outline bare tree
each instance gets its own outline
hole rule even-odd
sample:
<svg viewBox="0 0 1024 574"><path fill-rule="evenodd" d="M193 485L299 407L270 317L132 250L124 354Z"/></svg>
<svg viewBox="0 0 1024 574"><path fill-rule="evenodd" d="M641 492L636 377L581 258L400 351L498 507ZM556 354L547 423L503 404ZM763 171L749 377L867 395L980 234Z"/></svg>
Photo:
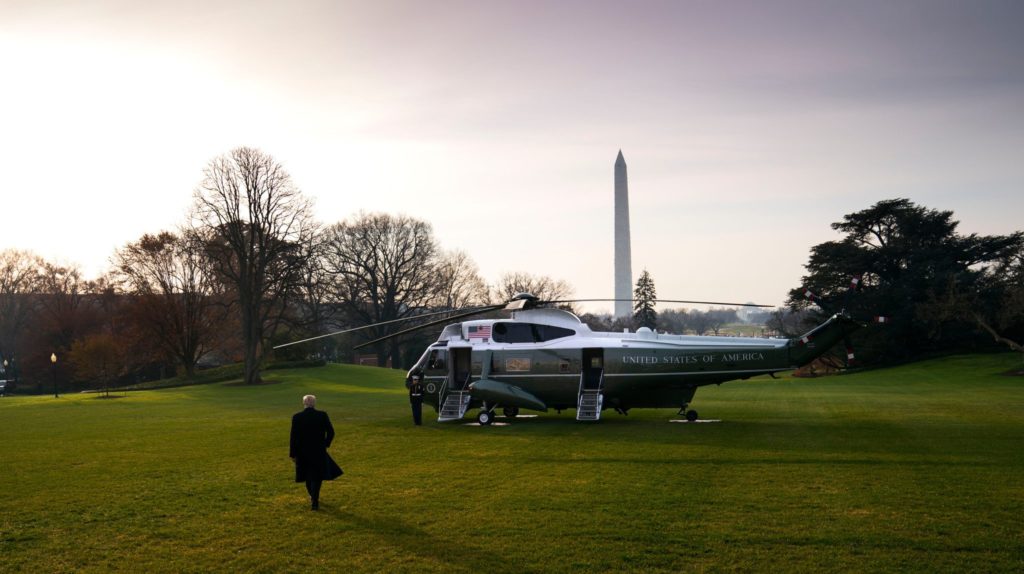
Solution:
<svg viewBox="0 0 1024 574"><path fill-rule="evenodd" d="M89 308L84 304L88 287L77 266L55 264L44 261L39 287L40 292L39 307L41 323L40 331L45 333L45 342L56 352L68 350L79 334L86 330L85 325L90 322Z"/></svg>
<svg viewBox="0 0 1024 574"><path fill-rule="evenodd" d="M326 268L325 251L326 234L321 233L314 247L313 256L304 269L299 288L300 295L295 302L295 311L290 318L289 324L292 328L286 335L292 340L325 334L336 326L336 321L341 313L340 307L334 296L335 290ZM306 344L289 346L283 351L283 355L296 359L305 358L312 355L324 359L337 356L337 340L332 337L326 337Z"/></svg>
<svg viewBox="0 0 1024 574"><path fill-rule="evenodd" d="M112 335L105 333L97 333L88 335L75 341L67 355L68 359L74 370L76 382L103 387L105 395L109 397L110 382L125 371L125 362L124 349Z"/></svg>
<svg viewBox="0 0 1024 574"><path fill-rule="evenodd" d="M488 296L488 289L486 283L481 279L477 266L465 252L460 250L442 253L435 267L435 275L432 280L436 283L437 290L436 299L434 306L442 308L455 309L486 304Z"/></svg>
<svg viewBox="0 0 1024 574"><path fill-rule="evenodd" d="M546 276L538 276L523 272L511 272L503 275L493 290L493 298L497 301L508 301L518 293L529 293L543 300L561 300L572 296L574 290L565 280L556 280Z"/></svg>
<svg viewBox="0 0 1024 574"><path fill-rule="evenodd" d="M241 147L211 161L204 171L204 178L194 194L193 228L210 237L205 249L220 276L235 289L244 350L244 377L247 384L259 383L259 365L264 353L266 340L273 336L301 282L304 268L310 261L318 226L314 220L311 201L296 188L287 172L268 154L253 148Z"/></svg>
<svg viewBox="0 0 1024 574"><path fill-rule="evenodd" d="M6 377L11 378L11 374L16 371L21 352L26 347L25 334L32 311L34 295L38 288L44 263L40 257L29 252L16 250L5 250L0 253L0 360L6 360L9 372L5 372Z"/></svg>
<svg viewBox="0 0 1024 574"><path fill-rule="evenodd" d="M338 300L355 323L372 324L416 315L428 307L437 295L437 249L430 224L405 216L394 216L387 214L360 214L351 221L337 223L328 229L325 251L326 269L333 278ZM389 354L396 363L400 360L399 341L393 338L386 353L384 343L377 344L378 365L384 366ZM383 337L403 328L392 324L369 329L367 334L371 337Z"/></svg>
<svg viewBox="0 0 1024 574"><path fill-rule="evenodd" d="M658 317L659 323L664 329L672 333L679 334L684 334L687 328L688 320L686 309L669 309L660 312Z"/></svg>
<svg viewBox="0 0 1024 574"><path fill-rule="evenodd" d="M696 309L691 309L686 313L687 319L687 326L694 334L699 336L704 335L712 328L712 319L707 312Z"/></svg>
<svg viewBox="0 0 1024 574"><path fill-rule="evenodd" d="M728 308L711 308L706 314L709 320L708 327L716 336L719 335L722 327L730 323L734 323L739 321L736 310Z"/></svg>
<svg viewBox="0 0 1024 574"><path fill-rule="evenodd" d="M117 251L114 257L117 278L131 296L129 316L133 318L148 336L157 342L164 355L183 367L187 376L193 377L196 363L212 349L222 317L221 284L215 277L204 252L205 240L192 234L180 235L165 231L154 235L147 234Z"/></svg>
<svg viewBox="0 0 1024 574"><path fill-rule="evenodd" d="M598 314L592 313L586 313L579 315L580 321L588 326L592 331L611 331L614 318L611 314L605 313Z"/></svg>
<svg viewBox="0 0 1024 574"><path fill-rule="evenodd" d="M805 309L793 310L789 308L781 307L774 310L770 318L765 324L766 328L778 335L783 337L790 338L795 337L802 333L815 324L815 318L814 313Z"/></svg>
<svg viewBox="0 0 1024 574"><path fill-rule="evenodd" d="M629 315L618 317L608 313L595 314L593 313L584 313L579 316L580 321L585 324L593 331L608 332L624 332L634 330L638 327L633 315Z"/></svg>

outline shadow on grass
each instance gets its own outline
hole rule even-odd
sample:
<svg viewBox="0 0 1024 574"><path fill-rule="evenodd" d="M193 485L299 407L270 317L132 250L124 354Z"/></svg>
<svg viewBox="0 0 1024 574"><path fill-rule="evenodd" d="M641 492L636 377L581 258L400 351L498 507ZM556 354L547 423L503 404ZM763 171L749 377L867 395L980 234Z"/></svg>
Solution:
<svg viewBox="0 0 1024 574"><path fill-rule="evenodd" d="M903 468L912 467L928 468L933 467L954 467L975 468L984 467L999 468L998 464L974 461L922 460L915 461L867 458L836 458L824 456L792 458L783 457L763 458L743 458L703 457L689 460L625 457L588 457L566 458L539 457L531 458L530 463L549 464L619 464L634 465L638 464L658 466L699 465L761 466L770 465L777 466L800 465L843 466L894 466Z"/></svg>
<svg viewBox="0 0 1024 574"><path fill-rule="evenodd" d="M247 383L243 380L224 382L223 381L222 386L227 387L236 387L251 388L284 383L284 380L276 378L265 378L267 379L262 379L258 382L254 383Z"/></svg>
<svg viewBox="0 0 1024 574"><path fill-rule="evenodd" d="M366 532L384 538L388 544L397 547L410 554L430 559L451 566L453 571L472 570L491 571L495 564L511 564L508 560L496 553L494 548L476 546L464 537L441 538L399 520L392 516L387 517L373 518L349 512L343 509L322 503L318 512L329 517L343 520L349 524Z"/></svg>
<svg viewBox="0 0 1024 574"><path fill-rule="evenodd" d="M745 464L851 464L874 465L901 464L924 468L944 465L964 467L989 465L1004 460L1010 452L1001 430L980 425L966 426L967 430L927 422L914 425L897 421L861 421L832 419L794 420L771 419L751 420L727 420L711 425L684 425L648 417L629 420L621 418L595 423L580 423L569 417L542 417L512 421L508 426L492 428L430 423L439 433L441 441L446 434L452 442L467 440L488 442L492 438L530 438L546 442L552 451L563 449L568 441L574 441L573 452L598 454L598 450L637 454L649 449L668 461L695 460L706 462L735 462ZM978 448L977 441L991 438L990 448ZM717 452L710 458L698 458L706 448ZM629 456L622 456L621 461L637 461ZM778 458L769 458L773 452Z"/></svg>

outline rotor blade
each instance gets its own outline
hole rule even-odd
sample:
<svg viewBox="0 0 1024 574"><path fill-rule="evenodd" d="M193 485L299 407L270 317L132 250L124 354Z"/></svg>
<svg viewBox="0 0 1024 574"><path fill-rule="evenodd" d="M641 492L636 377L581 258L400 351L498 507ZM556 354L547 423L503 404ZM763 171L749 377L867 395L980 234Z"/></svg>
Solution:
<svg viewBox="0 0 1024 574"><path fill-rule="evenodd" d="M505 303L479 308L475 310L443 318L405 329L401 331L363 343L354 346L353 349L358 349L364 347L412 332L456 319L457 319L501 309L505 307Z"/></svg>
<svg viewBox="0 0 1024 574"><path fill-rule="evenodd" d="M710 301L671 300L660 299L655 299L654 302L673 303L702 304L730 306L758 307L773 308L778 307L775 305L769 305L749 303L716 302ZM557 300L543 301L537 302L542 304L557 303L594 302L634 301L634 299L574 299L572 300Z"/></svg>
<svg viewBox="0 0 1024 574"><path fill-rule="evenodd" d="M846 359L845 364L848 369L852 366L854 366L855 360L855 355L853 346L849 336L845 336L843 340L845 349L845 355Z"/></svg>
<svg viewBox="0 0 1024 574"><path fill-rule="evenodd" d="M407 321L444 314L462 311L464 309L452 309L428 313L381 322L343 330L316 336L275 346L272 349L277 349L318 339L346 333L357 331L382 325Z"/></svg>

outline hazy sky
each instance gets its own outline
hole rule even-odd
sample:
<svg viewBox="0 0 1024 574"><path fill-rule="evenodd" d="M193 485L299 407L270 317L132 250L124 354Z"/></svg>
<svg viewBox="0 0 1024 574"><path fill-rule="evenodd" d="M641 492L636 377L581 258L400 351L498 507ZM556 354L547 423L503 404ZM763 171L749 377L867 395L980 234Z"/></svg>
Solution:
<svg viewBox="0 0 1024 574"><path fill-rule="evenodd" d="M430 221L443 247L468 251L489 282L508 271L526 271L568 280L581 298L613 296L613 163L620 148L629 166L634 275L648 268L662 297L782 303L788 289L798 286L811 246L838 237L828 225L883 198L906 197L931 208L954 210L964 233L1008 233L1024 226L1024 1L816 2L511 2L465 1L188 2L0 0L0 248L30 249L49 259L80 264L89 277L102 273L117 246L182 222L207 161L240 145L259 147L282 162L328 224L364 210L407 214Z"/></svg>

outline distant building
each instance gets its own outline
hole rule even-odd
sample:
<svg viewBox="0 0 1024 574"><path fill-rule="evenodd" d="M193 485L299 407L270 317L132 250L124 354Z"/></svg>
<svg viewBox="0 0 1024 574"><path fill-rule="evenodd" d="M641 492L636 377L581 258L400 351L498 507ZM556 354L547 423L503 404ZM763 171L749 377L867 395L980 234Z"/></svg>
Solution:
<svg viewBox="0 0 1024 574"><path fill-rule="evenodd" d="M737 310L737 316L739 320L745 323L751 323L751 316L754 310L754 307L742 307ZM751 301L746 303L750 305L754 305Z"/></svg>
<svg viewBox="0 0 1024 574"><path fill-rule="evenodd" d="M371 366L375 367L378 366L378 354L356 354L353 363L365 366ZM386 362L386 368L392 368L392 361L389 356Z"/></svg>

